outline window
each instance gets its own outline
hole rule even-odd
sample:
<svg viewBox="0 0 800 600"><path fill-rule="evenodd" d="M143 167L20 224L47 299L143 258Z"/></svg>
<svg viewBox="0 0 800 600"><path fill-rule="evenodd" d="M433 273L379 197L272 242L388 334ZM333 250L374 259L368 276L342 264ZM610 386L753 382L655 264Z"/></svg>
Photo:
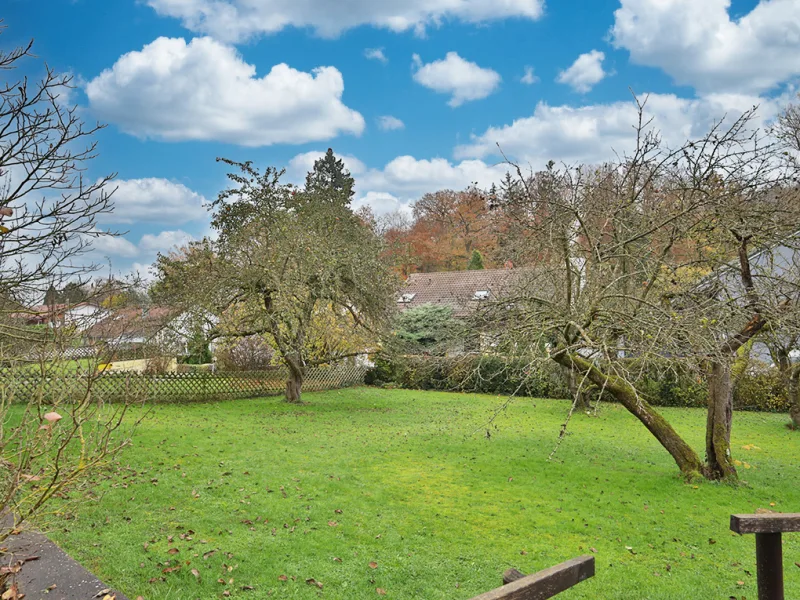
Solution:
<svg viewBox="0 0 800 600"><path fill-rule="evenodd" d="M416 293L405 293L403 294L402 294L398 301L398 303L408 304L408 303L412 302L416 295Z"/></svg>
<svg viewBox="0 0 800 600"><path fill-rule="evenodd" d="M479 290L474 293L473 300L486 300L489 298L490 292L489 290Z"/></svg>

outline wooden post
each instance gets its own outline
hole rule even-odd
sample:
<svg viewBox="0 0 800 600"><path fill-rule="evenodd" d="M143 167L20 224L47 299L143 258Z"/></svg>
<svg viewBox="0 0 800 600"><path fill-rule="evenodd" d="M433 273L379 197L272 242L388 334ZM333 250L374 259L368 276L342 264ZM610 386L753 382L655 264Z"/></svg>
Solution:
<svg viewBox="0 0 800 600"><path fill-rule="evenodd" d="M755 534L756 542L757 577L759 600L784 600L783 564L782 559L782 544L781 533L759 533Z"/></svg>
<svg viewBox="0 0 800 600"><path fill-rule="evenodd" d="M740 534L755 534L756 542L757 577L759 600L784 600L784 594L781 534L785 532L800 532L800 513L766 513L751 515L731 515L730 530Z"/></svg>

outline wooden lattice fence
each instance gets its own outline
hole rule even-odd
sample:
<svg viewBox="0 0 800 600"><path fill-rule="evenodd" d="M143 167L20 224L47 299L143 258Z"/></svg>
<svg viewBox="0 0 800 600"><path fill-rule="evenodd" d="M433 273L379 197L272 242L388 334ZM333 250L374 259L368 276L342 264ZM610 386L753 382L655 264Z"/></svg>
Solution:
<svg viewBox="0 0 800 600"><path fill-rule="evenodd" d="M91 376L91 393L95 399L110 402L130 400L163 403L197 402L251 398L282 394L288 374L284 368L277 367L268 370L255 372L203 372L148 374L111 372ZM87 375L75 374L46 377L34 373L9 371L0 374L0 395L14 402L25 402L39 397L46 401L54 398L78 399L85 395L90 382ZM303 391L320 391L350 387L363 384L366 367L342 364L329 367L318 367L309 369L303 387Z"/></svg>

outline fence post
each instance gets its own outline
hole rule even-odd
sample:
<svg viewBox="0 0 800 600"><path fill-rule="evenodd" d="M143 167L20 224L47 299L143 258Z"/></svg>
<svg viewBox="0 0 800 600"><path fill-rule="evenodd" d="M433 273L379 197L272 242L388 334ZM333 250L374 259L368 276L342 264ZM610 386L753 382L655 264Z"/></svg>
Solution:
<svg viewBox="0 0 800 600"><path fill-rule="evenodd" d="M784 593L781 534L785 532L800 532L800 514L765 513L750 515L731 515L730 526L731 530L740 534L755 534L756 542L757 578L759 600L784 600Z"/></svg>

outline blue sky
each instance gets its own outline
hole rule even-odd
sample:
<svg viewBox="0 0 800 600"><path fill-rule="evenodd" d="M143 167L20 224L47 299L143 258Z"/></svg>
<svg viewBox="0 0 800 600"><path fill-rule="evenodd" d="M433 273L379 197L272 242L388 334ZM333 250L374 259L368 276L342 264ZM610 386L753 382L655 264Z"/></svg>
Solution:
<svg viewBox="0 0 800 600"><path fill-rule="evenodd" d="M496 149L498 142L508 157L537 169L550 159L567 163L599 161L630 148L635 114L630 91L649 96L648 111L671 144L702 133L712 121L759 104L759 123L767 124L794 95L800 68L800 0L549 0L287 0L49 0L46 4L29 0L6 0L1 16L8 28L0 38L4 50L34 37L36 53L56 69L73 73L78 86L73 96L87 120L109 123L100 136L100 156L91 164L90 176L118 172L117 211L102 226L127 232L123 238L98 242L95 258L110 260L116 272L146 268L158 251L208 232L208 216L202 206L225 186L225 169L214 161L219 156L288 168L287 180L300 180L318 152L330 147L345 158L358 183L356 204L370 204L379 213L405 209L425 192L497 181L505 171ZM30 60L25 68L34 76L38 65Z"/></svg>

